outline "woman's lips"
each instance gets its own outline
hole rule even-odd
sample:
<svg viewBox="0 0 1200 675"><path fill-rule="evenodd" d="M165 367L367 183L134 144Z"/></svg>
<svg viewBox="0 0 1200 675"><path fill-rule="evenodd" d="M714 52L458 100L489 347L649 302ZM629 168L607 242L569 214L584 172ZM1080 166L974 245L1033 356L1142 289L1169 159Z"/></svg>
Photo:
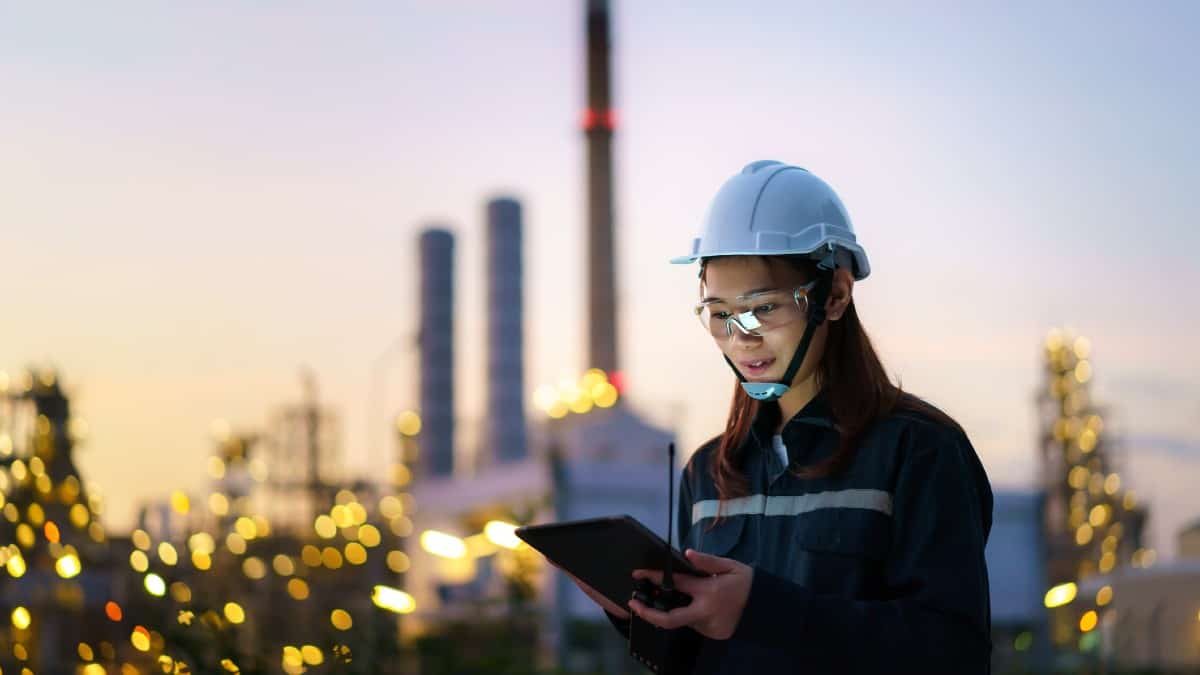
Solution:
<svg viewBox="0 0 1200 675"><path fill-rule="evenodd" d="M741 368L744 376L749 377L754 377L763 375L775 362L775 358L760 359L738 362Z"/></svg>

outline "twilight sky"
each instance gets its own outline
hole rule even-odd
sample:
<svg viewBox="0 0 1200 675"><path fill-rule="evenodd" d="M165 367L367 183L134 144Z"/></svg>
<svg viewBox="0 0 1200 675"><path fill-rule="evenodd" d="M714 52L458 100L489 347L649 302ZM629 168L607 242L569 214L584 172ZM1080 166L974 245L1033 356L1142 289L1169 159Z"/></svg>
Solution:
<svg viewBox="0 0 1200 675"><path fill-rule="evenodd" d="M91 430L79 464L108 499L108 525L126 529L139 501L206 487L211 420L258 429L276 406L300 397L299 366L317 371L323 399L341 411L349 473L367 471L371 366L393 341L417 329L415 237L428 224L448 225L458 237L458 404L464 453L475 449L483 406L483 207L491 195L516 195L526 209L527 388L584 370L584 252L582 2L422 2L8 3L0 8L0 241L6 283L0 323L0 368L14 374L28 364L57 364ZM677 3L624 1L614 6L619 328L630 402L655 422L677 427L687 449L720 430L733 377L687 311L695 296L695 269L674 266L720 183L752 159L778 159L810 168L838 189L871 256L872 276L854 289L862 317L894 375L964 423L996 487L1030 488L1035 472L1034 409L1042 337L1052 325L1067 325L1092 339L1096 390L1123 442L1124 482L1151 501L1152 544L1170 558L1179 525L1200 516L1200 357L1199 265L1200 103L1200 5L1187 2L1063 4L914 3L903 10L866 3L816 9L788 2ZM387 410L416 405L414 352L383 359Z"/></svg>

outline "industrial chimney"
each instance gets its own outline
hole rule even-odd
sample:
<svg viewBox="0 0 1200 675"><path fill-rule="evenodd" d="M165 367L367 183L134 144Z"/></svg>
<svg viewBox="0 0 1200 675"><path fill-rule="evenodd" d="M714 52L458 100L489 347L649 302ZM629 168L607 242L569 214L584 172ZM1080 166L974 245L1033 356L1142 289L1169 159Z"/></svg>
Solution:
<svg viewBox="0 0 1200 675"><path fill-rule="evenodd" d="M497 463L516 461L524 458L527 452L524 403L523 344L522 241L522 210L519 202L510 198L499 198L489 201L486 208L487 226L486 276L488 281L487 298L487 327L488 341L487 364L488 400L486 428L492 455Z"/></svg>
<svg viewBox="0 0 1200 675"><path fill-rule="evenodd" d="M608 2L604 0L588 0L586 21L588 101L583 123L587 146L587 171L589 212L588 227L589 313L589 361L585 366L599 368L611 373L618 370L615 294L614 222L612 154L611 146L615 125L615 115L610 105L610 30Z"/></svg>
<svg viewBox="0 0 1200 675"><path fill-rule="evenodd" d="M419 472L425 476L449 476L453 473L454 451L453 294L453 265L454 237L447 229L429 228L422 232L419 239L420 261L420 311L419 346L421 358L420 379L420 410L422 417L420 444Z"/></svg>

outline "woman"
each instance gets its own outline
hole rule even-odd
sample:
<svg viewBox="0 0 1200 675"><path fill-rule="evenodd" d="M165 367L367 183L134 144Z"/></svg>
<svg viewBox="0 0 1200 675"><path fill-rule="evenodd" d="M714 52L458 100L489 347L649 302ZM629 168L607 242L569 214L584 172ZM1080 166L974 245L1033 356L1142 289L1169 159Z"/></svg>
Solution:
<svg viewBox="0 0 1200 675"><path fill-rule="evenodd" d="M724 432L693 453L682 476L677 518L681 545L688 559L709 577L675 576L675 586L692 597L690 605L664 613L634 599L623 609L575 580L609 615L618 629L628 636L630 615L662 628L689 627L704 636L696 663L696 673L986 673L990 658L990 609L984 549L991 523L992 495L985 471L963 430L946 414L896 386L889 379L858 318L853 300L854 284L869 275L869 265L841 201L828 185L805 169L762 160L748 165L719 190L691 254L672 262L700 262L701 300L694 311L739 380ZM633 576L660 583L661 572L637 569Z"/></svg>

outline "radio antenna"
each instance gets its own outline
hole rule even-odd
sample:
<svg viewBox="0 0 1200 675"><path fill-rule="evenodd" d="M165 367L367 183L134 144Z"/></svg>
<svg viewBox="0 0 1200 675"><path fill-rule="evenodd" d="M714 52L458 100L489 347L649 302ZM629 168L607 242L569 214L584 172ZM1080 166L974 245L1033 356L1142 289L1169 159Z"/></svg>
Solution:
<svg viewBox="0 0 1200 675"><path fill-rule="evenodd" d="M673 487L675 444L669 442L668 485L667 531L668 535L664 573L662 586L664 590L673 590L672 566L672 510L674 502L673 495Z"/></svg>

